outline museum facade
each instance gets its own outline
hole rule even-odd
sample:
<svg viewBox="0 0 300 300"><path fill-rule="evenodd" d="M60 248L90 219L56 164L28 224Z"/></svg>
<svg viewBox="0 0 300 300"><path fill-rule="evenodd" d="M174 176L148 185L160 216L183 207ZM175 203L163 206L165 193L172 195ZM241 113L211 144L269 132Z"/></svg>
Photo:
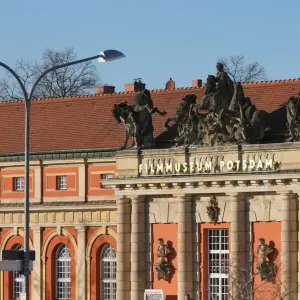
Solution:
<svg viewBox="0 0 300 300"><path fill-rule="evenodd" d="M261 143L227 143L223 133L215 139L209 139L211 146L196 144L174 145L173 139L184 132L171 126L167 132L162 131L163 117L153 113L154 147L120 149L126 128L115 121L111 111L115 105L130 101L140 90L137 83L127 85L124 93L105 94L105 86L92 96L74 98L34 100L32 104L30 186L30 247L37 252L30 281L30 297L34 300L71 299L103 300L114 299L143 300L145 290L157 290L163 292L167 300L183 300L186 294L200 300L244 299L298 299L299 271L299 242L300 142L288 141L288 131L279 131L280 123L286 129L286 104L290 96L297 96L300 86L300 80L243 84L244 92L259 109L267 111L272 117L272 128ZM23 101L0 103L0 121L1 125L0 166L1 187L0 200L0 249L23 249L23 195L24 188L23 147ZM201 99L205 93L199 79L189 88L150 91L154 106L167 112L167 117L173 116L187 94L193 94ZM0 299L18 299L24 281L22 275L16 273L0 272ZM151 143L151 134L145 134L135 142ZM189 130L185 135L189 142L192 137Z"/></svg>

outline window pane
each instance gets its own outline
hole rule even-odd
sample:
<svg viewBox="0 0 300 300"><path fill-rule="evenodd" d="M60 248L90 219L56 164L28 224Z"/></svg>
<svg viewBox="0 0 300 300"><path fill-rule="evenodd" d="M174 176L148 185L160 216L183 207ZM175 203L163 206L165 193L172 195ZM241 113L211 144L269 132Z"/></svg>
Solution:
<svg viewBox="0 0 300 300"><path fill-rule="evenodd" d="M18 299L21 295L20 294L22 293L24 285L24 275L22 275L17 272L13 272L13 297L14 299ZM23 246L22 245L18 245L13 249L18 250L23 250Z"/></svg>
<svg viewBox="0 0 300 300"><path fill-rule="evenodd" d="M23 191L24 189L24 178L22 177L14 177L13 180L13 185L14 191Z"/></svg>
<svg viewBox="0 0 300 300"><path fill-rule="evenodd" d="M208 283L209 299L212 300L217 299L228 300L228 286L229 264L229 231L226 229L209 229L208 232L208 275L209 279Z"/></svg>
<svg viewBox="0 0 300 300"><path fill-rule="evenodd" d="M62 245L57 249L56 254L56 299L61 300L70 300L71 298L71 260L69 248L65 245Z"/></svg>
<svg viewBox="0 0 300 300"><path fill-rule="evenodd" d="M103 249L101 253L101 300L116 300L116 253L114 249L111 245L106 245Z"/></svg>
<svg viewBox="0 0 300 300"><path fill-rule="evenodd" d="M57 189L60 190L66 190L67 188L67 176L65 175L61 176L57 176Z"/></svg>

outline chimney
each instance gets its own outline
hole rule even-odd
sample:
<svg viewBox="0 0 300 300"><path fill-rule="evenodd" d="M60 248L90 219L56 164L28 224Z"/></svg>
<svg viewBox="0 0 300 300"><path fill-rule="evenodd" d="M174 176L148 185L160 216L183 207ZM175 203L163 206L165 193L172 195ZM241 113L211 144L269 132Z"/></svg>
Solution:
<svg viewBox="0 0 300 300"><path fill-rule="evenodd" d="M175 89L175 81L171 80L173 79L171 77L169 81L167 81L165 88L166 89Z"/></svg>
<svg viewBox="0 0 300 300"><path fill-rule="evenodd" d="M115 93L115 86L105 85L99 85L101 86L96 86L95 90L95 94L111 94Z"/></svg>
<svg viewBox="0 0 300 300"><path fill-rule="evenodd" d="M202 80L200 79L194 79L196 80L192 80L192 87L197 88L202 87Z"/></svg>
<svg viewBox="0 0 300 300"><path fill-rule="evenodd" d="M141 80L136 80L132 83L129 83L125 84L125 92L137 92L141 91L145 89L146 85L144 82L143 84Z"/></svg>

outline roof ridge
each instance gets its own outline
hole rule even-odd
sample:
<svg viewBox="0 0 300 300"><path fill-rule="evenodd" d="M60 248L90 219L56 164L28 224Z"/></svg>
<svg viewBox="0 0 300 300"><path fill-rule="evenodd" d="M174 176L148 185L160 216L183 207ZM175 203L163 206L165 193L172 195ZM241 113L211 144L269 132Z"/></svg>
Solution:
<svg viewBox="0 0 300 300"><path fill-rule="evenodd" d="M91 94L74 96L60 97L54 97L36 98L32 99L32 102L36 102L50 100L57 100L76 99L81 100L84 98L106 97L115 96L120 96L132 94L136 94L135 93L134 91L121 91L123 92L118 92L106 94ZM275 84L279 84L286 83L299 82L300 78L294 78L290 79L268 80L248 82L242 82L243 85L252 85ZM178 91L203 89L205 87L194 87L191 86L187 87L180 87L172 89L163 89L165 88L157 89L151 89L150 92L153 93L174 92ZM24 99L14 99L12 100L0 101L0 105L2 104L15 103L24 102Z"/></svg>

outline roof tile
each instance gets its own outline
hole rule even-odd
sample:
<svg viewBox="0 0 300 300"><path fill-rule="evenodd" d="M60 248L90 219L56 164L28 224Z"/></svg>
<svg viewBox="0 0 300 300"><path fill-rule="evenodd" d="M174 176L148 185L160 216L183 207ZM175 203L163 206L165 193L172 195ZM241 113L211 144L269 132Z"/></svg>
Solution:
<svg viewBox="0 0 300 300"><path fill-rule="evenodd" d="M115 122L111 111L114 104L124 101L133 102L133 92L122 92L108 95L90 95L78 97L72 97L48 99L33 99L31 109L31 122L30 151L45 151L77 149L89 149L117 147L121 145L124 137L124 126ZM275 115L278 124L278 116L277 111L281 110L291 95L298 95L300 88L300 79L267 81L243 84L245 93L259 109L263 109ZM24 152L24 121L25 109L23 101L0 102L0 153L13 153ZM159 89L151 91L154 104L158 109L167 111L167 117L153 115L153 122L156 136L163 133L163 123L165 118L174 114L182 98L189 93L197 94L199 102L203 93L203 88L195 87L187 87L168 90Z"/></svg>

